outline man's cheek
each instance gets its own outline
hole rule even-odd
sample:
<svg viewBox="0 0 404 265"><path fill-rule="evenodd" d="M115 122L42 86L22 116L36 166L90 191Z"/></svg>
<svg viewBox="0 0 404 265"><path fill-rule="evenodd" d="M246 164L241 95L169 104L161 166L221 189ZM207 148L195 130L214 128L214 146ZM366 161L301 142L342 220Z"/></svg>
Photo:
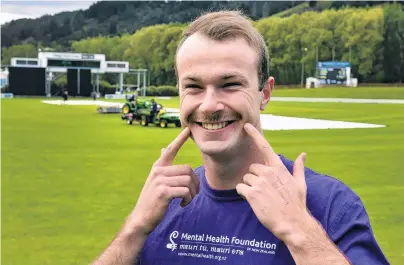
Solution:
<svg viewBox="0 0 404 265"><path fill-rule="evenodd" d="M187 126L189 125L187 120L185 116L183 115L181 115L180 118L182 126L186 127Z"/></svg>
<svg viewBox="0 0 404 265"><path fill-rule="evenodd" d="M182 126L187 126L189 125L188 118L190 114L191 113L187 110L183 108L181 109L180 110L180 120L182 124Z"/></svg>
<svg viewBox="0 0 404 265"><path fill-rule="evenodd" d="M192 113L197 109L197 103L196 105L194 100L193 100L185 94L181 99L180 112L180 119L183 125L187 126L190 125L189 118Z"/></svg>

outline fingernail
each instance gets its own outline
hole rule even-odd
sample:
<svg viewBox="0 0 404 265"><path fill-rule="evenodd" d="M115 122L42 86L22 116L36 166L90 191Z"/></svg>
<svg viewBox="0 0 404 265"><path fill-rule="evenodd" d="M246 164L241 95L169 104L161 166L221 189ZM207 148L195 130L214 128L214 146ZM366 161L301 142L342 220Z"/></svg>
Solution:
<svg viewBox="0 0 404 265"><path fill-rule="evenodd" d="M252 129L252 125L250 123L246 123L244 126L245 129L247 130L251 130Z"/></svg>

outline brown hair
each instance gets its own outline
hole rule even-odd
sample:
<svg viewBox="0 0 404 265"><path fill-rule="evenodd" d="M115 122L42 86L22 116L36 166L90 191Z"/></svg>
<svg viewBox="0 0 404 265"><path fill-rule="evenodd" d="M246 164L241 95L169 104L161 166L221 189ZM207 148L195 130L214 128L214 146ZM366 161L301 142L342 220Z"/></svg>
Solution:
<svg viewBox="0 0 404 265"><path fill-rule="evenodd" d="M178 51L187 38L197 32L214 40L221 41L229 39L241 37L245 39L251 47L255 49L259 55L257 68L258 72L259 90L262 90L269 76L269 58L266 44L261 34L253 26L249 18L244 15L239 11L220 11L216 12L207 13L194 20L182 34L182 38L178 46L175 58L176 59ZM175 70L177 75L176 61L175 63Z"/></svg>

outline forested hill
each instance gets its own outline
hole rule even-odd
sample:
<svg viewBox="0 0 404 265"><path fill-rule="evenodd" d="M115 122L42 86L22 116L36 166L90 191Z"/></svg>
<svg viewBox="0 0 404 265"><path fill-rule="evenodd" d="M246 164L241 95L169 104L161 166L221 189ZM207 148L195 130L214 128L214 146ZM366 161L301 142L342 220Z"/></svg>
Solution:
<svg viewBox="0 0 404 265"><path fill-rule="evenodd" d="M317 10L324 8L324 1L239 1L134 1L120 2L110 1L106 2L102 1L94 4L87 9L73 12L64 12L51 16L47 15L37 19L22 19L10 22L2 26L1 37L1 47L9 47L13 45L29 43L38 46L53 47L59 50L70 46L70 42L96 36L111 36L131 34L143 27L157 24L178 23L187 23L204 11L226 9L236 9L241 10L254 20L266 17L306 3L306 7L298 11ZM326 8L338 8L348 5L355 7L379 4L374 1L326 1Z"/></svg>

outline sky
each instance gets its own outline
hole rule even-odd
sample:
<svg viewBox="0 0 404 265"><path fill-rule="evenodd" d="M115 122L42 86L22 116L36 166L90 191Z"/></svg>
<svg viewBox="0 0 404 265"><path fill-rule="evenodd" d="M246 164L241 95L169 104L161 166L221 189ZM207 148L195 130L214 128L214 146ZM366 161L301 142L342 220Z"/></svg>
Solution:
<svg viewBox="0 0 404 265"><path fill-rule="evenodd" d="M0 13L0 23L1 25L14 19L29 18L37 18L47 14L52 15L60 12L67 11L72 11L80 9L86 9L92 4L98 1L94 0L79 1L75 0L57 0L53 1L37 0L26 1L12 0L0 0Z"/></svg>

